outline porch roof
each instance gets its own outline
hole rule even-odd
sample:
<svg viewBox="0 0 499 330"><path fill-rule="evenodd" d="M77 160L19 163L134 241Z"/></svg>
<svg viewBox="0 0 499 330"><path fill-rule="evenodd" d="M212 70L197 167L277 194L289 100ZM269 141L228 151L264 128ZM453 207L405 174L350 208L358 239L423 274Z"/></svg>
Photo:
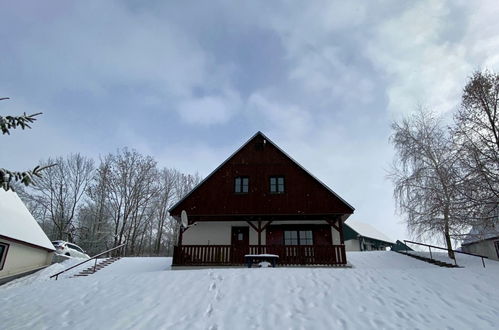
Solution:
<svg viewBox="0 0 499 330"><path fill-rule="evenodd" d="M335 213L333 214L238 214L216 215L189 215L188 217L189 225L195 222L214 221L284 221L306 221L329 220L335 220L340 219L344 222L350 214ZM180 216L172 216L178 221L180 220Z"/></svg>

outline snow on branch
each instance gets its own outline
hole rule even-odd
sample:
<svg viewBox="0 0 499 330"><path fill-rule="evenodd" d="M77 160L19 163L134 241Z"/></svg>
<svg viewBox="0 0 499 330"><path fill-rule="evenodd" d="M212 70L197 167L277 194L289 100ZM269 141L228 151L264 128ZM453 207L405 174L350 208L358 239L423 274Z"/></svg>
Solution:
<svg viewBox="0 0 499 330"><path fill-rule="evenodd" d="M44 166L36 166L33 170L23 171L25 172L11 171L0 167L0 187L7 191L13 188L11 185L14 182L19 182L27 186L33 184L33 179L36 175L36 177L41 177L40 172L48 168L57 165L55 164Z"/></svg>

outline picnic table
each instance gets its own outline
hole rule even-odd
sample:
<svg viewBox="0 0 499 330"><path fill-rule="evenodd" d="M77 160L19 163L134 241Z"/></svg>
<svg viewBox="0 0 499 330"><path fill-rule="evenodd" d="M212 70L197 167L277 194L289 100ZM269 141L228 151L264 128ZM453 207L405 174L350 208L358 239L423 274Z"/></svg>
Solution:
<svg viewBox="0 0 499 330"><path fill-rule="evenodd" d="M278 259L279 259L279 256L274 254L248 254L244 256L245 262L247 264L248 268L251 268L253 263L257 263L267 261L265 262L269 262L272 266L273 267L275 267Z"/></svg>

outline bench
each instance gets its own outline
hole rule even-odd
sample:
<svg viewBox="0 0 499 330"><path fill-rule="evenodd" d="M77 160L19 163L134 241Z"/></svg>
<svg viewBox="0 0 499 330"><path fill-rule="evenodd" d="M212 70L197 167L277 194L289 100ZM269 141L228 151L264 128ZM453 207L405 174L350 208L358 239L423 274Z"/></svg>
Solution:
<svg viewBox="0 0 499 330"><path fill-rule="evenodd" d="M279 257L278 255L270 254L248 254L244 256L245 263L247 264L248 268L251 268L254 262L255 263L264 262L264 261L268 262L273 266L271 267L275 267Z"/></svg>

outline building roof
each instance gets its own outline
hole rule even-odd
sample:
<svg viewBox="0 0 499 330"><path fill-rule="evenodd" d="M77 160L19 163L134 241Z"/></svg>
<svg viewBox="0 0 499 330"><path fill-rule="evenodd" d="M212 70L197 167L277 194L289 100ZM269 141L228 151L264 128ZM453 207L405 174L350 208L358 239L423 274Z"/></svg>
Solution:
<svg viewBox="0 0 499 330"><path fill-rule="evenodd" d="M495 223L476 226L473 226L469 233L465 237L464 242L463 240L462 245L467 245L492 238L499 237L499 220L493 222Z"/></svg>
<svg viewBox="0 0 499 330"><path fill-rule="evenodd" d="M44 232L16 193L11 191L5 191L0 188L0 236L40 247L53 252L54 247Z"/></svg>
<svg viewBox="0 0 499 330"><path fill-rule="evenodd" d="M350 227L353 230L359 235L364 237L373 239L390 243L394 244L394 241L389 238L385 235L370 225L368 224L355 221L349 220L345 225Z"/></svg>
<svg viewBox="0 0 499 330"><path fill-rule="evenodd" d="M331 194L334 196L350 209L353 214L354 207L347 202L330 188L307 170L278 146L266 136L262 132L258 131L246 142L232 154L206 177L195 187L186 195L182 198L176 203L168 210L170 213L178 207L182 202L188 198L216 173L220 169L233 158L245 147L252 141L259 136L263 138L265 143L269 143L274 147L293 163L297 165L297 166L321 185Z"/></svg>

